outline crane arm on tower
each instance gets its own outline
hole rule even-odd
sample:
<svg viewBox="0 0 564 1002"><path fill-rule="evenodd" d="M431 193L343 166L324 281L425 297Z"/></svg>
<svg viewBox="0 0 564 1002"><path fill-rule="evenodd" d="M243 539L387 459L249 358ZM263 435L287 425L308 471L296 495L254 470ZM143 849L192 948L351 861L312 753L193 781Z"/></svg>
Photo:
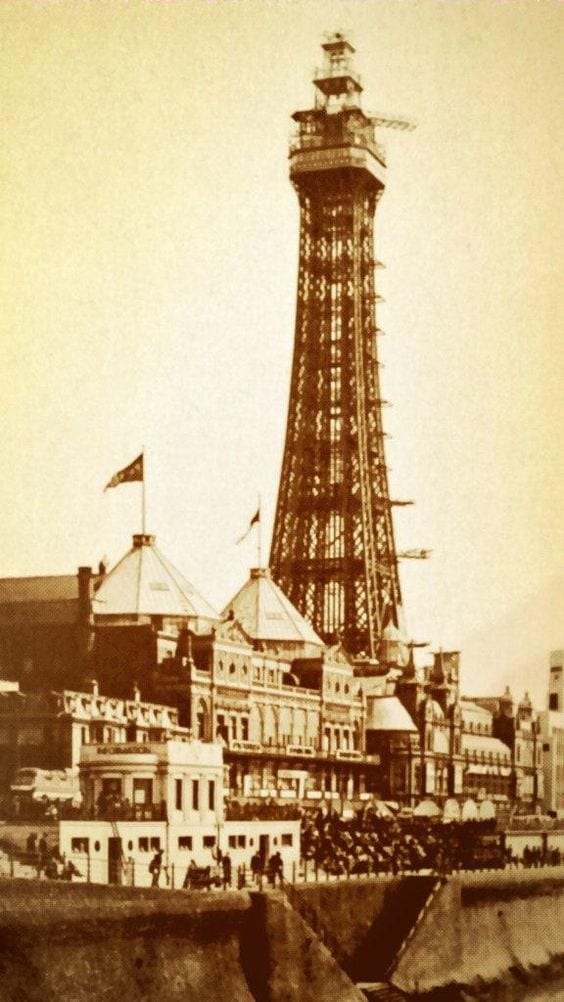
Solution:
<svg viewBox="0 0 564 1002"><path fill-rule="evenodd" d="M416 128L416 124L400 117L394 117L379 113L374 113L369 116L375 125L405 131L412 131Z"/></svg>
<svg viewBox="0 0 564 1002"><path fill-rule="evenodd" d="M396 553L399 560L400 559L427 559L432 551L424 549L412 549Z"/></svg>

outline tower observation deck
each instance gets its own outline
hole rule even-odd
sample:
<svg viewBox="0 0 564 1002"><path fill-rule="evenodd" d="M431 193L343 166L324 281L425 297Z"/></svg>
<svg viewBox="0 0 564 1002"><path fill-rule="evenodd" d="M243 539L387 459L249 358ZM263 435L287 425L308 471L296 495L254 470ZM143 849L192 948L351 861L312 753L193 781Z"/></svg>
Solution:
<svg viewBox="0 0 564 1002"><path fill-rule="evenodd" d="M375 208L385 186L386 161L375 135L377 124L406 124L369 117L361 108L362 83L353 65L353 46L338 32L323 43L324 65L314 73L315 107L293 113L297 129L290 145L289 167L300 205L300 239L295 342L287 427L270 562L274 580L327 643L339 638L351 655L377 658L385 627L401 625L401 596L385 458L377 346L374 229Z"/></svg>

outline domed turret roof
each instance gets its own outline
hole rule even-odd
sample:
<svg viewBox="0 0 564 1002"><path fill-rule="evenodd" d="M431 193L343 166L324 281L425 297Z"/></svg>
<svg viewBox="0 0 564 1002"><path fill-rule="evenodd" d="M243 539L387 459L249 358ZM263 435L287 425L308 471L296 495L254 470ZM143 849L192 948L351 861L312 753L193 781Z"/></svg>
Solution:
<svg viewBox="0 0 564 1002"><path fill-rule="evenodd" d="M246 633L255 641L263 641L269 643L314 645L318 648L324 648L324 643L304 617L297 610L270 576L270 571L265 568L253 568L250 573L250 577L224 609L223 616L233 616L240 624Z"/></svg>
<svg viewBox="0 0 564 1002"><path fill-rule="evenodd" d="M97 589L93 601L93 612L97 616L163 616L217 620L219 615L200 594L166 558L155 545L155 537L147 534L133 535L133 546L102 580Z"/></svg>

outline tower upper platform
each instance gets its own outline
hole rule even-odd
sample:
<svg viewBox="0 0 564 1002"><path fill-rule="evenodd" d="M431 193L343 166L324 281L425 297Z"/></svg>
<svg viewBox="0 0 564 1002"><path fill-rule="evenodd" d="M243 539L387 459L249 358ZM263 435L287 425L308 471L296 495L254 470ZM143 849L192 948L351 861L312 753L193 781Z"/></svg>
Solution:
<svg viewBox="0 0 564 1002"><path fill-rule="evenodd" d="M385 177L385 155L375 136L376 121L363 111L361 105L362 84L353 64L354 48L341 32L336 32L323 43L324 59L323 66L315 70L313 81L315 88L315 105L312 109L296 111L292 117L298 126L290 144L290 175L293 180L312 172L351 168L365 170L383 186Z"/></svg>

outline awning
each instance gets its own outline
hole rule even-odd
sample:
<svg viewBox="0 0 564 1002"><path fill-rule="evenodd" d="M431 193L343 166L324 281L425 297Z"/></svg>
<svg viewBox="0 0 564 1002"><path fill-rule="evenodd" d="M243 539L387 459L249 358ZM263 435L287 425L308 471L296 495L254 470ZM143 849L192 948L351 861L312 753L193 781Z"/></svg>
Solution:
<svg viewBox="0 0 564 1002"><path fill-rule="evenodd" d="M417 805L412 814L417 817L436 817L440 816L441 812L440 808L431 800L424 800Z"/></svg>

